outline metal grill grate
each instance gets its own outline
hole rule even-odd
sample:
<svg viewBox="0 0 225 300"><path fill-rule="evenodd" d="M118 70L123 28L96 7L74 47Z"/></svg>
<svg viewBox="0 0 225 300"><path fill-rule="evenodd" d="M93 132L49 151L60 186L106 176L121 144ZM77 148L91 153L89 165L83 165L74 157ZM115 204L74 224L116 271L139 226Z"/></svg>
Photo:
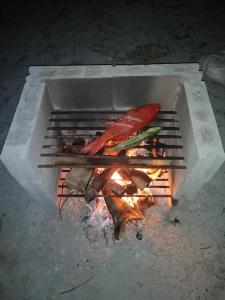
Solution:
<svg viewBox="0 0 225 300"><path fill-rule="evenodd" d="M74 193L70 193L64 192L64 183L66 174L69 172L69 168L78 168L82 167L87 168L109 168L113 167L132 168L144 168L181 169L185 169L184 161L184 157L180 154L182 150L182 145L177 143L181 138L179 130L178 122L175 111L161 111L157 119L145 128L157 126L163 127L157 136L158 140L155 144L151 142L143 146L135 146L135 148L158 149L163 149L167 151L167 156L163 157L142 156L128 157L122 152L118 156L104 155L100 154L90 157L77 152L82 145L81 139L87 141L93 139L102 133L106 127L126 112L122 111L61 111L57 110L51 112L49 119L50 126L46 128L48 133L44 136L45 142L42 147L44 152L39 155L45 162L37 166L40 168L59 168L62 175L58 182L58 197L62 198L73 197L82 197L85 195ZM168 178L158 178L152 181L151 189L151 197L172 197L172 195L166 191L170 191L170 187ZM72 144L76 153L67 153L64 147L71 146ZM162 194L153 192L161 188L164 192ZM133 195L129 197L140 197L140 195ZM174 155L174 151L178 151L179 154ZM73 140L76 140L76 144L73 146ZM97 197L103 197L101 194Z"/></svg>
<svg viewBox="0 0 225 300"><path fill-rule="evenodd" d="M68 141L72 141L78 138L82 138L86 140L93 139L103 132L105 128L125 112L119 111L54 111L50 113L55 117L48 118L51 125L47 127L48 134L45 136L45 140L49 141L43 145L43 149L51 151L47 153L41 153L41 157L49 158L49 163L42 164L38 165L39 168L88 167L103 167L105 168L114 166L132 168L155 168L153 167L169 169L185 169L185 165L179 163L184 160L184 157L179 155L168 155L164 157L157 158L149 156L142 156L128 157L122 153L118 156L102 155L98 155L91 157L77 153L67 153L63 151L63 148L70 144ZM168 123L178 123L178 120L170 116L176 116L176 111L161 111L157 119L148 126L146 128L157 126L162 126L161 133L157 135L159 142L154 144L150 144L143 146L135 146L135 148L150 148L171 150L182 149L182 145L172 144L167 142L176 139L180 139L179 128L178 126L169 126ZM78 142L74 148L81 146ZM70 126L63 126L66 122ZM175 134L170 134L171 131L175 131ZM49 140L54 140L54 142L50 143ZM163 138L163 143L160 142Z"/></svg>

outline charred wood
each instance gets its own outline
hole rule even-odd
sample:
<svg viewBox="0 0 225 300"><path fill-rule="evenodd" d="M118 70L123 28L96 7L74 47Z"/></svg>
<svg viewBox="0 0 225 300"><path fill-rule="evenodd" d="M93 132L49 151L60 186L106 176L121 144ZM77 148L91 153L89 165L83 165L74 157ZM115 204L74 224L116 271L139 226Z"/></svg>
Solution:
<svg viewBox="0 0 225 300"><path fill-rule="evenodd" d="M108 190L109 189L118 196L122 196L125 192L126 191L126 187L123 186L114 181L115 180L110 179L105 186Z"/></svg>
<svg viewBox="0 0 225 300"><path fill-rule="evenodd" d="M98 192L101 190L110 179L115 170L114 168L109 168L107 169L106 169L101 173L94 178L91 184L94 189Z"/></svg>
<svg viewBox="0 0 225 300"><path fill-rule="evenodd" d="M132 184L130 184L126 186L126 191L125 189L126 194L130 196L131 195L132 195L136 194L138 189L136 185Z"/></svg>
<svg viewBox="0 0 225 300"><path fill-rule="evenodd" d="M107 168L109 169L106 169L101 173L95 176L86 189L85 194L85 198L88 203L95 199L95 198L101 189L103 189L103 188L110 179L112 175L115 170L111 168Z"/></svg>
<svg viewBox="0 0 225 300"><path fill-rule="evenodd" d="M151 181L151 179L147 174L142 171L134 169L119 169L119 174L123 177L124 177L128 180L132 181L132 183L136 185L136 187L142 190L147 187L148 187Z"/></svg>
<svg viewBox="0 0 225 300"><path fill-rule="evenodd" d="M122 199L123 198L117 197L113 197L111 196L116 195L109 189L105 188L103 191L104 198L107 206L111 215L112 215L114 226L114 233L115 239L119 240L122 232L127 222L128 222L132 220L139 220L144 218L144 216L140 210L131 206Z"/></svg>
<svg viewBox="0 0 225 300"><path fill-rule="evenodd" d="M67 186L69 188L74 189L82 193L84 193L88 185L93 173L94 169L90 168L72 168L67 176L65 180L65 186Z"/></svg>
<svg viewBox="0 0 225 300"><path fill-rule="evenodd" d="M148 196L145 198L139 198L138 203L137 201L137 206L142 213L144 213L147 209L156 204L156 202L153 197Z"/></svg>

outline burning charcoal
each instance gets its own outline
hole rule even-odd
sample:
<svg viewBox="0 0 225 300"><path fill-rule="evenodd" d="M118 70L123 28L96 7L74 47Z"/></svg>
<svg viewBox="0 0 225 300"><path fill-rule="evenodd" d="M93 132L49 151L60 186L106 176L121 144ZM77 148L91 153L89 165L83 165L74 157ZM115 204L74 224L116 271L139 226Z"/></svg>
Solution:
<svg viewBox="0 0 225 300"><path fill-rule="evenodd" d="M118 196L122 196L125 192L126 188L121 185L117 183L113 180L109 180L106 185L107 188L111 190Z"/></svg>
<svg viewBox="0 0 225 300"><path fill-rule="evenodd" d="M131 220L139 220L144 218L144 216L140 211L138 208L135 208L129 205L126 201L121 198L117 197L115 197L115 195L111 190L107 188L103 190L104 198L109 211L112 216L114 224L114 233L115 239L119 240L122 231L127 222Z"/></svg>
<svg viewBox="0 0 225 300"><path fill-rule="evenodd" d="M143 213L145 212L145 210L152 206L156 204L156 203L153 197L149 196L141 198L140 198L137 203L137 205L140 211Z"/></svg>
<svg viewBox="0 0 225 300"><path fill-rule="evenodd" d="M127 195L135 195L133 194L137 193L137 189L136 185L130 184L126 186L126 190L125 191Z"/></svg>
<svg viewBox="0 0 225 300"><path fill-rule="evenodd" d="M70 187L68 188L74 189L82 193L84 193L87 186L92 176L94 169L84 168L72 168L69 173L65 180L65 186Z"/></svg>
<svg viewBox="0 0 225 300"><path fill-rule="evenodd" d="M98 175L93 179L92 184L91 184L94 189L98 192L101 190L110 179L115 170L116 169L110 168L106 168L108 169L105 169L102 173Z"/></svg>
<svg viewBox="0 0 225 300"><path fill-rule="evenodd" d="M134 169L120 169L119 172L122 176L130 180L141 190L142 190L147 187L148 187L151 181L151 179L147 174L142 171Z"/></svg>
<svg viewBox="0 0 225 300"><path fill-rule="evenodd" d="M127 149L125 153L127 157L128 156L130 157L143 156L149 156L150 154L150 153L149 149L148 149L143 146L142 148L133 148Z"/></svg>

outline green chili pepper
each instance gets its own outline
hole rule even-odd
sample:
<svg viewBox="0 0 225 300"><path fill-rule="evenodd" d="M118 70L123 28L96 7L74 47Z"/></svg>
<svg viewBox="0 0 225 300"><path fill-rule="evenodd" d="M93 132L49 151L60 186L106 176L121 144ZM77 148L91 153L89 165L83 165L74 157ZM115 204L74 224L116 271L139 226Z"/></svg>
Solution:
<svg viewBox="0 0 225 300"><path fill-rule="evenodd" d="M161 129L161 127L154 127L145 131L140 134L134 136L125 141L122 142L110 148L108 148L110 151L126 149L137 145L138 144L142 141L150 137L152 137L158 133Z"/></svg>

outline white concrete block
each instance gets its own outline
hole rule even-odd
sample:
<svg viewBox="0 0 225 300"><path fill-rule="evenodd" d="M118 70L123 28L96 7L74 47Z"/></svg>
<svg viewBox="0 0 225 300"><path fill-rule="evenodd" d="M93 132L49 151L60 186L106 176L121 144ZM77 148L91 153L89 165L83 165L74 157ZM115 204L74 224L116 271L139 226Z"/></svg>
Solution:
<svg viewBox="0 0 225 300"><path fill-rule="evenodd" d="M225 160L225 156L215 119L205 85L201 80L202 76L198 64L165 64L161 65L107 66L69 66L29 67L30 74L27 78L12 124L1 155L1 159L9 171L20 183L24 188L37 198L41 195L54 199L56 188L57 169L38 169L37 166L40 162L40 155L44 141L49 114L52 109L77 109L102 110L122 109L126 111L129 107L155 102L159 102L164 110L177 110L184 148L183 153L185 157L186 170L173 170L173 192L175 197L185 194L187 198L192 198L203 185L214 175ZM181 154L178 150L175 154Z"/></svg>

